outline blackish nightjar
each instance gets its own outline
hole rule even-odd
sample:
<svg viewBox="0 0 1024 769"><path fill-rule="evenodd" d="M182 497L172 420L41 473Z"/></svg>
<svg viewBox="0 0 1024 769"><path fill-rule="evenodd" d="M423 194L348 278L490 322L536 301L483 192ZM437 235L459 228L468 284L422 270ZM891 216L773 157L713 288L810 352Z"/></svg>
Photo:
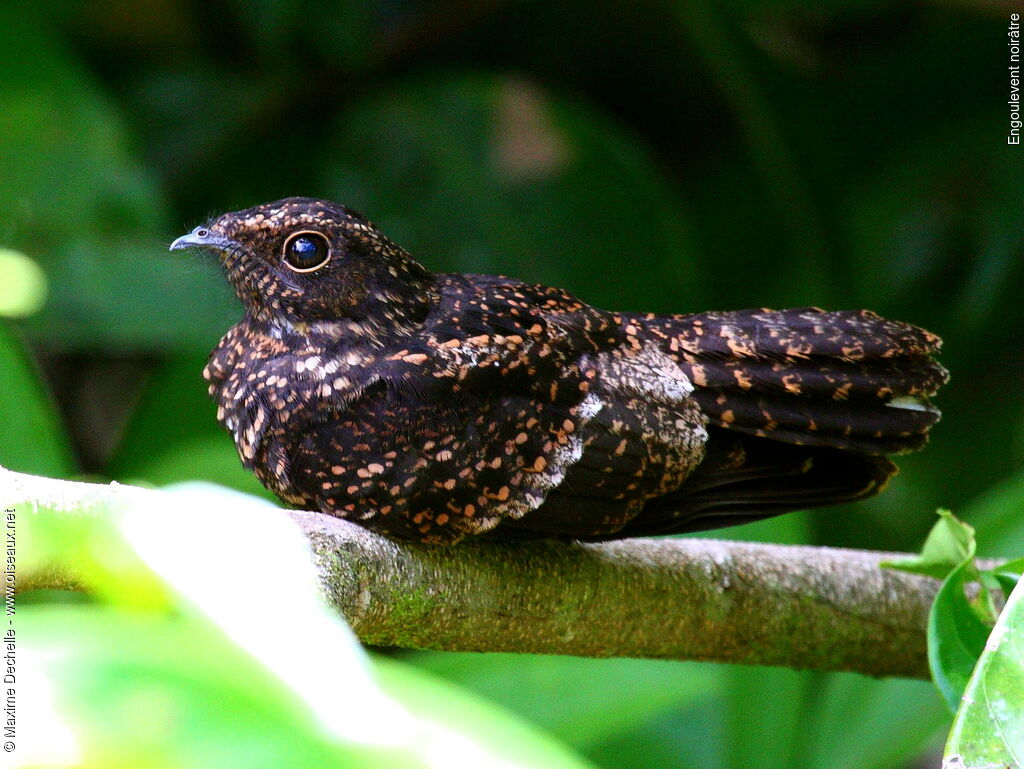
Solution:
<svg viewBox="0 0 1024 769"><path fill-rule="evenodd" d="M231 432L243 464L286 503L330 513L398 538L441 544L480 534L597 540L691 531L736 524L799 509L864 499L880 491L897 469L884 455L919 449L940 413L927 402L948 376L933 359L941 340L925 330L864 311L749 310L666 316L597 310L561 290L498 276L431 273L357 212L326 200L290 198L222 216L173 242L172 249L197 247L214 250L245 309L244 318L221 339L204 372L221 423Z"/></svg>

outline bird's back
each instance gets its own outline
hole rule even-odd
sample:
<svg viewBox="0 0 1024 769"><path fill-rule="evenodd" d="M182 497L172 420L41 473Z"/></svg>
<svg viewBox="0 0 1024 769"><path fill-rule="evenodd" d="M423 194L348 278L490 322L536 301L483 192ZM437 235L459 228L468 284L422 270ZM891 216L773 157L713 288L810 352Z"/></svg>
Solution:
<svg viewBox="0 0 1024 769"><path fill-rule="evenodd" d="M216 250L247 314L216 349L205 372L223 424L231 431L243 462L284 500L350 519L397 537L447 544L473 534L599 539L710 528L802 508L852 501L878 492L896 469L886 456L920 448L940 414L927 401L946 380L946 372L934 359L940 340L922 329L862 311L754 310L663 316L602 311L561 290L494 275L433 275L362 216L331 201L291 198L222 216L174 242L173 247L197 246Z"/></svg>

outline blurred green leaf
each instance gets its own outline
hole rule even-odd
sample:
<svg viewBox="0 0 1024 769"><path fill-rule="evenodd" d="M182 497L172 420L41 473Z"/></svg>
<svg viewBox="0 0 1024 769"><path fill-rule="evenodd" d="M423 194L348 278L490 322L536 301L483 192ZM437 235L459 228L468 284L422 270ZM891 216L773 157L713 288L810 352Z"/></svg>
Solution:
<svg viewBox="0 0 1024 769"><path fill-rule="evenodd" d="M0 247L0 285L4 286L0 296L0 316L13 317L25 317L33 314L41 308L45 301L47 288L45 275L36 262L20 252Z"/></svg>
<svg viewBox="0 0 1024 769"><path fill-rule="evenodd" d="M996 624L967 686L945 748L944 766L1024 768L1024 589L1017 587L1010 596Z"/></svg>
<svg viewBox="0 0 1024 769"><path fill-rule="evenodd" d="M205 434L190 440L184 440L155 448L150 454L136 462L126 463L115 475L125 480L138 479L157 486L192 480L206 481L270 500L277 499L263 487L253 473L242 466L230 437L224 434Z"/></svg>
<svg viewBox="0 0 1024 769"><path fill-rule="evenodd" d="M725 766L744 767L761 764L767 766L799 766L807 743L789 738L806 719L805 705L808 693L821 683L821 674L806 674L778 668L753 669L731 666L727 671L725 728L723 746L726 752Z"/></svg>
<svg viewBox="0 0 1024 769"><path fill-rule="evenodd" d="M542 727L551 734L585 751L611 738L631 731L666 712L674 712L687 706L716 686L719 676L713 667L699 664L648 660L616 659L600 660L542 655L478 654L421 652L409 657L410 662L478 693Z"/></svg>
<svg viewBox="0 0 1024 769"><path fill-rule="evenodd" d="M1024 470L1018 470L983 492L965 505L961 511L964 518L971 521L976 528L979 544L983 554L991 556L1011 556L1024 552Z"/></svg>
<svg viewBox="0 0 1024 769"><path fill-rule="evenodd" d="M0 403L0 466L14 470L63 478L75 471L72 453L55 407L35 368L23 349L20 342L5 324L0 323L0 369L3 373L4 385Z"/></svg>
<svg viewBox="0 0 1024 769"><path fill-rule="evenodd" d="M345 624L323 604L307 539L281 510L241 494L205 484L187 484L165 492L130 491L106 506L101 496L86 516L43 508L19 522L28 573L43 568L65 574L108 600L103 604L30 602L17 613L17 631L29 643L18 674L34 684L18 708L38 731L28 750L18 752L19 766L136 767L261 766L458 767L492 766L583 769L588 765L553 740L484 703L396 663L387 667L387 689L378 684L375 668ZM19 512L32 509L32 500L9 500L6 490L2 497ZM188 558L181 557L182 531L188 533ZM137 600L148 591L154 600Z"/></svg>
<svg viewBox="0 0 1024 769"><path fill-rule="evenodd" d="M306 716L290 691L213 629L189 619L127 612L99 606L35 606L18 612L19 641L24 641L31 679L39 689L19 688L28 701L19 701L21 724L44 733L20 734L26 749L15 754L16 766L67 766L109 769L140 767L264 767L385 766L369 751L336 744Z"/></svg>
<svg viewBox="0 0 1024 769"><path fill-rule="evenodd" d="M327 0L319 2L308 0L265 0L259 3L235 1L231 4L252 37L262 55L288 57L296 45L324 60L357 71L367 68L374 62L377 27L378 3L352 0Z"/></svg>
<svg viewBox="0 0 1024 769"><path fill-rule="evenodd" d="M984 116L964 114L954 127L938 128L922 136L882 168L867 186L852 188L846 202L851 208L841 219L849 226L853 256L862 269L853 274L862 297L880 297L896 306L909 302L914 292L925 291L932 295L944 287L951 301L929 309L947 317L947 326L962 333L975 331L1001 306L1015 314L1020 311L999 301L1019 284L1024 211L1012 203L1024 194L1024 182L1006 160L1005 149L984 140L991 130ZM956 152L949 151L951 132L958 137ZM949 155L949 163L935 163L936 153Z"/></svg>
<svg viewBox="0 0 1024 769"><path fill-rule="evenodd" d="M1019 575L1024 573L1024 558L1017 558L1005 562L999 565L994 571L998 573L1002 573Z"/></svg>
<svg viewBox="0 0 1024 769"><path fill-rule="evenodd" d="M877 680L854 674L834 674L818 677L819 684L805 701L806 719L800 732L810 744L805 749L805 765L817 769L885 769L913 765L916 757L933 745L948 726L949 715L936 695L934 687L927 682L898 679Z"/></svg>
<svg viewBox="0 0 1024 769"><path fill-rule="evenodd" d="M118 528L116 507L106 510L97 515L69 515L62 508L40 505L29 499L23 499L9 493L0 479L0 497L5 507L15 509L19 550L17 563L19 579L28 580L43 574L58 574L72 587L88 591L114 606L166 610L173 604L172 594L126 541Z"/></svg>
<svg viewBox="0 0 1024 769"><path fill-rule="evenodd" d="M194 345L195 327L214 327L232 306L226 286L197 270L191 262L165 253L167 212L153 174L135 158L118 111L88 72L29 11L6 6L0 10L0 77L6 86L0 90L0 204L6 213L0 237L40 262L50 277L51 301L28 324L33 335L58 348L107 345L122 347L177 347Z"/></svg>
<svg viewBox="0 0 1024 769"><path fill-rule="evenodd" d="M584 769L590 765L572 754L555 739L480 697L409 665L382 658L375 660L375 667L384 688L397 700L429 720L446 726L438 729L439 733L450 726L451 714L458 714L458 721L464 726L460 729L487 746L488 756L468 744L452 744L437 766L470 769L488 765L498 758L515 766L545 767L549 769Z"/></svg>
<svg viewBox="0 0 1024 769"><path fill-rule="evenodd" d="M214 404L207 390L208 386L202 375L209 353L207 352L170 357L160 362L149 375L138 403L110 465L112 473L123 473L126 466L145 461L164 450L164 445L194 439L200 435L228 435L216 421Z"/></svg>
<svg viewBox="0 0 1024 769"><path fill-rule="evenodd" d="M128 481L136 479L156 486L190 480L204 480L257 496L273 499L251 472L242 466L231 438L216 421L215 410L202 375L207 355L186 355L172 358L162 363L149 378L139 403L115 452L106 469L110 477Z"/></svg>

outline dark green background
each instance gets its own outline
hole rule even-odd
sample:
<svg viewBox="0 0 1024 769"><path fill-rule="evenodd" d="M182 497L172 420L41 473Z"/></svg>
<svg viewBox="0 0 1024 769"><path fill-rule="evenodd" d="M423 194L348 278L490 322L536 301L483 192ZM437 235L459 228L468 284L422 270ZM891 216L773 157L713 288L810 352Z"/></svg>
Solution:
<svg viewBox="0 0 1024 769"><path fill-rule="evenodd" d="M1024 555L1024 208L1024 153L1008 145L1006 24L1013 3L901 2L533 2L496 0L340 2L160 0L142 4L123 2L6 5L0 12L0 242L36 258L49 275L50 300L36 317L0 328L4 396L0 464L69 478L82 474L158 483L205 477L255 492L216 422L199 374L206 354L240 312L212 262L165 250L170 240L214 214L293 194L329 197L359 208L432 269L504 273L564 287L605 308L668 312L811 304L834 308L864 307L933 329L947 341L942 359L954 377L938 401L945 414L926 452L900 460L904 471L883 497L855 507L800 514L727 532L726 536L888 549L916 549L941 504L976 524L986 554ZM938 696L925 684L688 664L410 653L410 657L523 713L607 767L908 766L939 741L945 717ZM46 381L56 409L33 382L33 367Z"/></svg>

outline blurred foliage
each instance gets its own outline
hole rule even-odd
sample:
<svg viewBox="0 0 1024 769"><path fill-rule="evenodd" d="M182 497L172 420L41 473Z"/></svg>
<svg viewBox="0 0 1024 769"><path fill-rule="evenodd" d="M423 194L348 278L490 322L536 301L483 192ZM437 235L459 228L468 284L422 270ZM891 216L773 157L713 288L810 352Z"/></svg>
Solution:
<svg viewBox="0 0 1024 769"><path fill-rule="evenodd" d="M37 507L28 499L3 499L17 513L22 578L53 567L103 600L55 600L55 596L21 593L17 613L18 740L7 767L113 769L121 767L339 767L421 769L493 766L546 769L587 769L588 765L547 736L481 700L408 665L368 659L347 627L322 602L307 540L295 525L264 503L217 487L152 493L128 503L102 502L87 515ZM177 543L183 530L210 535L185 558Z"/></svg>
<svg viewBox="0 0 1024 769"><path fill-rule="evenodd" d="M855 507L793 515L725 532L722 536L915 550L942 505L976 527L983 555L1024 553L1024 220L1023 155L1006 145L1005 31L1010 3L690 2L353 0L159 0L147 3L10 3L0 9L0 245L25 254L45 270L48 300L39 314L1 327L0 465L61 477L81 472L156 483L202 477L261 494L217 426L199 374L206 354L239 312L215 265L163 251L171 239L213 214L289 195L317 195L352 203L433 269L504 273L565 286L600 307L667 312L808 304L868 308L926 326L947 340L943 359L954 377L938 401L945 414L926 452L900 459L903 472L882 497ZM918 683L657 662L597 661L408 653L401 655L543 724L602 766L896 767L937 746L947 717L930 687Z"/></svg>

